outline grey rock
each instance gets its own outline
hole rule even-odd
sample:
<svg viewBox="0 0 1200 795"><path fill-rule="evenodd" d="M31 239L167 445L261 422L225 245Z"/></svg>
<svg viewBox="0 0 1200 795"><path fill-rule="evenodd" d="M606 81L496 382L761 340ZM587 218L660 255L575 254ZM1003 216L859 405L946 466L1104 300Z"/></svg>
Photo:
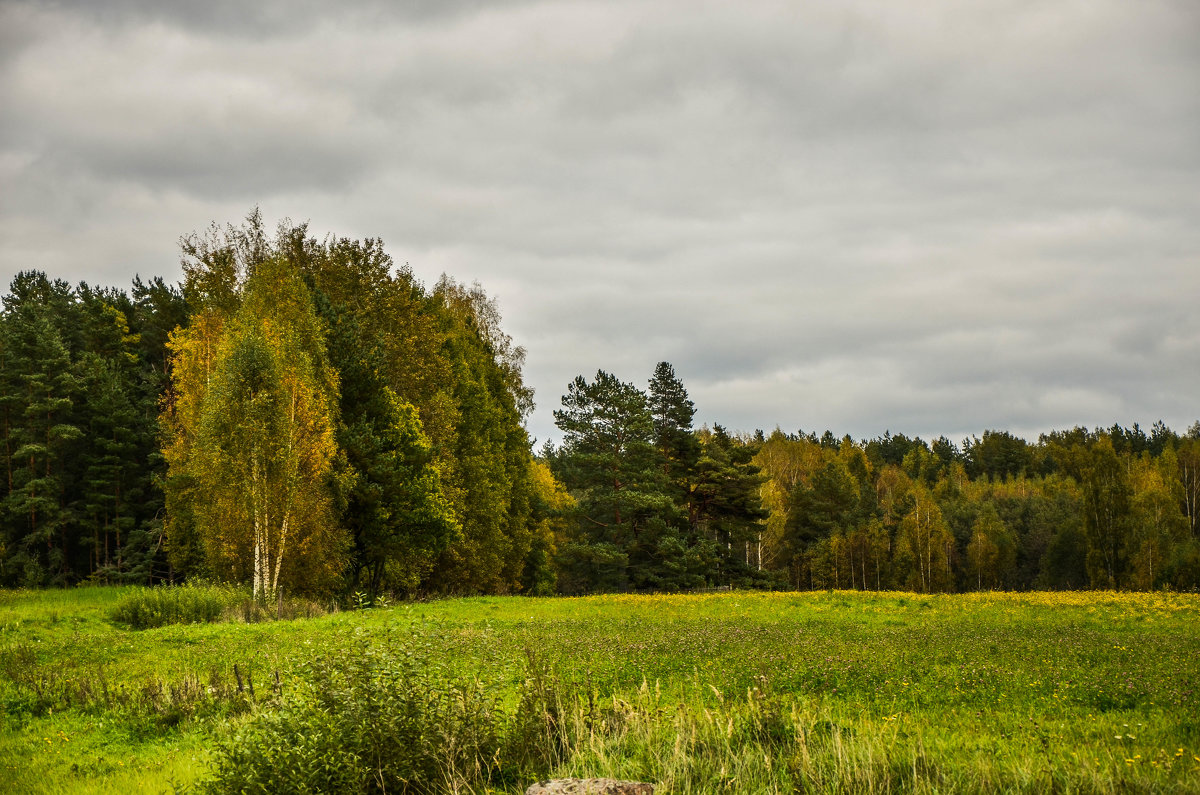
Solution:
<svg viewBox="0 0 1200 795"><path fill-rule="evenodd" d="M648 783L601 778L577 779L558 779L536 783L527 788L526 795L653 795L654 789L653 785Z"/></svg>

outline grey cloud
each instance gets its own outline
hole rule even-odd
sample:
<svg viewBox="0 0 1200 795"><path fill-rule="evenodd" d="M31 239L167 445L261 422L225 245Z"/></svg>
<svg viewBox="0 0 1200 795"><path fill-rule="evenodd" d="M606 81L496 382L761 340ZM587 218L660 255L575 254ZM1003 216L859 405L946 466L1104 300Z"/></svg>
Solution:
<svg viewBox="0 0 1200 795"><path fill-rule="evenodd" d="M102 4L85 0L51 0L47 2L20 4L40 7L71 16L82 17L97 25L112 27L151 23L172 27L181 27L238 39L251 39L274 35L292 35L309 30L326 20L334 19L348 26L368 26L382 22L432 23L443 22L499 5L522 5L530 0L489 0L406 0L398 3L385 0L342 0L335 4L320 0L269 0L249 4L238 0L208 0L200 4L183 0L108 0Z"/></svg>
<svg viewBox="0 0 1200 795"><path fill-rule="evenodd" d="M431 282L443 269L498 296L511 334L528 348L527 377L539 394L531 429L542 438L555 434L550 413L570 378L602 368L642 384L660 358L674 362L705 420L741 429L803 426L867 436L887 430L956 437L997 426L1028 433L1064 425L1164 420L1183 428L1194 419L1199 334L1189 298L1200 288L1200 91L1200 7L1188 0L1064 2L741 4L687 2L163 4L131 1L100 4L0 4L0 180L0 271L51 265L69 276L125 283L131 270L177 273L175 243L187 231L238 218L256 203L269 215L311 220L314 232L383 237L394 257Z"/></svg>

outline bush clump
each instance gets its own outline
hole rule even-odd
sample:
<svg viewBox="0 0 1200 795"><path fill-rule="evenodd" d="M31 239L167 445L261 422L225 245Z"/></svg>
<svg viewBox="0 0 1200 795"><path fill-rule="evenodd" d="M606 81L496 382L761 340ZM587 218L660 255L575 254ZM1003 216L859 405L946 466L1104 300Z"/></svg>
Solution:
<svg viewBox="0 0 1200 795"><path fill-rule="evenodd" d="M254 599L248 589L200 582L174 586L160 586L139 588L126 595L110 611L109 616L113 621L135 629L147 629L173 624L208 623L221 621L251 623L319 617L329 612L322 605L311 600L298 597L281 597L273 602L263 603Z"/></svg>
<svg viewBox="0 0 1200 795"><path fill-rule="evenodd" d="M126 625L134 629L147 629L173 624L203 623L220 621L227 610L247 597L238 590L227 586L191 583L180 586L160 586L139 588L129 593L112 608L109 615L114 622Z"/></svg>
<svg viewBox="0 0 1200 795"><path fill-rule="evenodd" d="M362 636L339 654L306 661L299 671L299 682L270 709L262 710L219 745L213 775L204 788L213 793L389 792L419 795L470 790L478 786L534 780L560 761L564 746L556 718L560 711L552 685L544 675L533 676L524 683L516 705L508 708L478 680L457 678L449 674L418 636L370 643Z"/></svg>

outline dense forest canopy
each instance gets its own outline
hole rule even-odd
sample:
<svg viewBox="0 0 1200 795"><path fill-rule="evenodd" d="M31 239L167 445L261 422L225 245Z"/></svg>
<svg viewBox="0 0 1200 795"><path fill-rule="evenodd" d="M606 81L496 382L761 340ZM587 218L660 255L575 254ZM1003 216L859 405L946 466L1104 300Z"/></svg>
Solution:
<svg viewBox="0 0 1200 795"><path fill-rule="evenodd" d="M522 377L524 353L502 329L499 308L481 289L444 277L430 289L389 258L379 240L313 239L304 225L283 224L270 235L256 211L240 226L214 227L183 239L183 284L135 280L129 291L69 284L32 271L13 279L0 314L0 419L5 467L0 516L0 584L32 587L90 582L170 582L209 578L248 584L261 599L277 594L578 593L618 590L669 591L717 587L904 589L923 591L1047 588L1195 589L1200 583L1200 422L1180 434L1164 426L1053 431L1032 443L999 429L957 443L888 434L867 441L810 432L733 434L719 425L695 428L695 406L670 363L659 363L643 388L602 370L568 384L555 418L563 439L534 453L524 424L534 400Z"/></svg>

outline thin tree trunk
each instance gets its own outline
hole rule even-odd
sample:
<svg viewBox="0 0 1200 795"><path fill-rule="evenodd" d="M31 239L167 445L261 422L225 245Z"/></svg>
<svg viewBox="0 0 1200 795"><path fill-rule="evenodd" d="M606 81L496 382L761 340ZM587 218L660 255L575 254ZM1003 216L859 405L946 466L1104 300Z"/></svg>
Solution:
<svg viewBox="0 0 1200 795"><path fill-rule="evenodd" d="M251 497L253 520L253 559L252 590L253 598L257 603L263 595L263 529L262 525L263 521L261 501L262 489L260 482L259 464L256 451L252 459L252 481L251 485L252 493Z"/></svg>
<svg viewBox="0 0 1200 795"><path fill-rule="evenodd" d="M290 513L285 513L280 526L280 532L279 547L276 553L275 562L275 567L271 585L271 590L272 594L277 593L284 554L286 547L287 536L290 517Z"/></svg>

